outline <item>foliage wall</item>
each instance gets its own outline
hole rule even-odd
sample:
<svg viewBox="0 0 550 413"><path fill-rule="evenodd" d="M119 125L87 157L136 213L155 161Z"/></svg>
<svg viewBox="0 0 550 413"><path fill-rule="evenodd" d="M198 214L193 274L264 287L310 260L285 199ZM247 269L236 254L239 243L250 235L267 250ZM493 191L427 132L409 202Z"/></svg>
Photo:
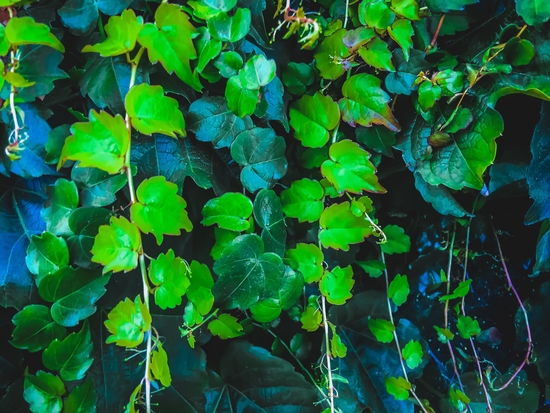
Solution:
<svg viewBox="0 0 550 413"><path fill-rule="evenodd" d="M534 412L543 403L550 376L548 321L550 250L550 106L549 3L544 0L321 0L315 1L177 0L0 0L1 183L0 188L0 302L1 306L0 411L44 413L137 412L393 413L432 412Z"/></svg>

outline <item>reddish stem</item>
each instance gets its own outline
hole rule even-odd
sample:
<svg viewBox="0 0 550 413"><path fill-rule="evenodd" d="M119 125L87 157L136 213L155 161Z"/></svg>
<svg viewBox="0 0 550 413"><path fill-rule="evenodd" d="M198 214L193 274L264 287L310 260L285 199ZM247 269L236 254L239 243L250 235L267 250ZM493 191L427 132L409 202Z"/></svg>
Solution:
<svg viewBox="0 0 550 413"><path fill-rule="evenodd" d="M437 39L441 29L443 23L445 18L445 14L443 14L440 19L437 27L433 37L429 45L426 49L425 52L426 53L432 48L435 46Z"/></svg>

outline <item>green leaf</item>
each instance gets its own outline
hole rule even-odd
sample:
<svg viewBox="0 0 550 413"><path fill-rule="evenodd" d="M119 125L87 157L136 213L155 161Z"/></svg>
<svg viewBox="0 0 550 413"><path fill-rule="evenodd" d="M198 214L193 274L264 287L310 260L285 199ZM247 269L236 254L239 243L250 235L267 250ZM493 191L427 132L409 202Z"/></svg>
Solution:
<svg viewBox="0 0 550 413"><path fill-rule="evenodd" d="M174 251L170 248L166 254L162 253L155 259L151 260L149 267L149 277L153 285L155 302L161 309L174 308L181 304L183 295L185 294L190 284L188 276L188 266L186 262L179 257L175 257Z"/></svg>
<svg viewBox="0 0 550 413"><path fill-rule="evenodd" d="M406 18L410 20L420 20L420 16L419 3L415 0L391 0L391 9L398 15L402 17Z"/></svg>
<svg viewBox="0 0 550 413"><path fill-rule="evenodd" d="M51 33L49 27L44 24L35 22L32 17L16 17L9 19L5 29L5 37L12 46L32 45L34 44L48 46L62 53L65 53L65 48L61 42Z"/></svg>
<svg viewBox="0 0 550 413"><path fill-rule="evenodd" d="M302 273L306 283L311 283L319 281L323 275L324 270L323 267L324 256L321 250L314 244L297 243L295 249L288 249L286 252L286 258L293 269Z"/></svg>
<svg viewBox="0 0 550 413"><path fill-rule="evenodd" d="M350 207L350 203L346 201L340 204L334 204L324 210L321 216L320 221L321 230L319 234L319 239L324 248L342 249L340 250L349 251L349 245L363 242L364 239L372 234L372 228L368 220L364 217L358 217L351 212Z"/></svg>
<svg viewBox="0 0 550 413"><path fill-rule="evenodd" d="M251 306L250 310L253 318L257 321L264 323L268 323L276 319L281 315L282 309L279 303L279 300L272 298L268 298L268 299L260 301Z"/></svg>
<svg viewBox="0 0 550 413"><path fill-rule="evenodd" d="M414 34L414 30L411 21L406 19L401 19L394 22L391 27L388 27L388 33L393 40L402 48L405 61L408 61L410 56L410 50L413 45L412 37Z"/></svg>
<svg viewBox="0 0 550 413"><path fill-rule="evenodd" d="M81 330L77 333L73 332L62 341L55 339L42 354L42 359L44 366L50 370L59 371L61 378L65 381L83 380L86 372L92 364L94 359L90 357L93 346L90 332L89 325L86 321Z"/></svg>
<svg viewBox="0 0 550 413"><path fill-rule="evenodd" d="M470 110L466 108L461 108L454 117L449 124L444 130L448 133L455 133L467 127L471 124L474 119L472 114Z"/></svg>
<svg viewBox="0 0 550 413"><path fill-rule="evenodd" d="M275 253L282 257L284 256L286 249L286 245L287 231L282 209L280 198L272 190L262 189L255 197L253 210L255 220L259 227L262 228L261 237L264 243L265 251Z"/></svg>
<svg viewBox="0 0 550 413"><path fill-rule="evenodd" d="M224 12L227 12L233 9L237 4L237 0L202 0L201 3L210 8L216 10Z"/></svg>
<svg viewBox="0 0 550 413"><path fill-rule="evenodd" d="M397 274L390 284L388 291L388 297L393 301L396 306L400 306L405 303L410 292L410 290L407 276L403 275Z"/></svg>
<svg viewBox="0 0 550 413"><path fill-rule="evenodd" d="M458 286L454 289L452 293L448 295L444 295L439 298L440 301L445 301L458 298L462 298L462 297L466 296L469 291L470 285L472 282L471 278L470 280L461 281Z"/></svg>
<svg viewBox="0 0 550 413"><path fill-rule="evenodd" d="M236 138L231 147L231 156L239 165L243 166L240 177L244 187L251 192L255 192L261 188L269 189L281 178L285 175L288 167L288 163L285 154L286 147L285 140L281 137L276 135L274 131L270 128L256 128L241 132Z"/></svg>
<svg viewBox="0 0 550 413"><path fill-rule="evenodd" d="M479 324L477 320L473 319L469 316L458 315L457 329L461 337L465 339L468 339L479 334L481 331Z"/></svg>
<svg viewBox="0 0 550 413"><path fill-rule="evenodd" d="M212 248L210 254L213 259L216 260L220 257L222 252L225 248L228 245L238 236L240 235L239 232L227 230L218 227L214 227L214 235L216 240L215 244Z"/></svg>
<svg viewBox="0 0 550 413"><path fill-rule="evenodd" d="M419 73L429 69L433 66L424 60L425 54L423 51L412 49L410 53L410 57L408 61L405 61L402 49L398 49L393 52L393 60L397 72L388 74L385 79L385 86L390 93L409 95L412 93L413 87Z"/></svg>
<svg viewBox="0 0 550 413"><path fill-rule="evenodd" d="M135 406L138 402L138 396L141 392L142 384L140 383L133 391L131 395L128 403L125 407L124 413L138 413L139 409L137 410L136 411Z"/></svg>
<svg viewBox="0 0 550 413"><path fill-rule="evenodd" d="M383 230L387 238L387 242L380 245L382 251L386 254L391 255L395 253L405 253L410 251L411 242L410 241L410 237L404 233L404 229L398 226L394 225L389 225L383 228Z"/></svg>
<svg viewBox="0 0 550 413"><path fill-rule="evenodd" d="M189 21L188 16L182 12L179 5L174 4L162 3L157 9L155 13L155 24L150 23L146 23L139 34L138 39L139 43L147 49L150 62L153 64L159 61L170 75L173 71L184 82L198 91L202 89L197 76L192 73L189 60L197 59L197 54L192 39L196 33L196 30Z"/></svg>
<svg viewBox="0 0 550 413"><path fill-rule="evenodd" d="M550 4L544 0L516 0L516 10L517 14L523 18L527 24L531 26L538 25L544 23L550 19Z"/></svg>
<svg viewBox="0 0 550 413"><path fill-rule="evenodd" d="M342 358L346 357L347 352L347 348L346 346L341 339L339 335L335 332L335 328L333 328L333 332L330 343L331 351L331 356L334 358Z"/></svg>
<svg viewBox="0 0 550 413"><path fill-rule="evenodd" d="M30 404L30 410L34 413L61 413L63 403L61 398L66 392L65 386L59 377L43 371L38 371L36 376L29 374L25 374L23 398Z"/></svg>
<svg viewBox="0 0 550 413"><path fill-rule="evenodd" d="M290 310L295 305L302 295L304 291L304 278L301 272L295 271L289 266L285 264L285 272L280 286L278 290L278 305L284 310Z"/></svg>
<svg viewBox="0 0 550 413"><path fill-rule="evenodd" d="M308 304L305 309L301 316L300 320L302 324L302 328L309 332L313 332L317 330L320 326L323 320L322 313L316 305Z"/></svg>
<svg viewBox="0 0 550 413"><path fill-rule="evenodd" d="M66 334L65 328L52 320L48 307L42 305L32 304L25 307L13 317L12 322L15 327L10 344L19 349L35 352L45 349L56 339L63 339Z"/></svg>
<svg viewBox="0 0 550 413"><path fill-rule="evenodd" d="M115 56L131 52L135 47L139 33L143 27L143 20L142 16L136 17L135 13L132 9L127 9L122 12L121 16L111 16L104 29L107 34L107 38L102 42L92 46L88 45L83 48L81 52L92 52L99 53L102 57Z"/></svg>
<svg viewBox="0 0 550 413"><path fill-rule="evenodd" d="M236 318L228 314L223 313L216 319L212 321L208 324L208 329L214 336L218 336L224 340L237 337L243 335L243 328L238 322Z"/></svg>
<svg viewBox="0 0 550 413"><path fill-rule="evenodd" d="M153 351L152 355L151 364L151 370L153 375L155 379L159 380L164 387L170 387L172 380L168 363L168 358L167 354L162 345L160 341L156 341L157 348Z"/></svg>
<svg viewBox="0 0 550 413"><path fill-rule="evenodd" d="M433 84L429 81L424 81L420 86L418 90L418 101L423 111L427 112L430 109L435 105L435 102L441 98L441 87Z"/></svg>
<svg viewBox="0 0 550 413"><path fill-rule="evenodd" d="M238 8L232 16L229 16L226 12L221 12L211 17L207 21L207 27L212 37L221 41L234 43L244 38L249 33L251 22L251 13L249 8Z"/></svg>
<svg viewBox="0 0 550 413"><path fill-rule="evenodd" d="M384 273L383 272L386 268L385 264L379 261L375 260L370 260L366 261L356 261L356 264L360 266L371 278L377 278Z"/></svg>
<svg viewBox="0 0 550 413"><path fill-rule="evenodd" d="M376 340L382 343L391 343L394 337L393 333L395 330L395 326L389 321L385 319L377 318L368 318L368 326L371 333L375 336Z"/></svg>
<svg viewBox="0 0 550 413"><path fill-rule="evenodd" d="M534 46L532 42L526 39L521 39L514 37L508 41L503 51L504 58L511 64L515 66L520 66L529 64L535 55L535 50Z"/></svg>
<svg viewBox="0 0 550 413"><path fill-rule="evenodd" d="M262 299L268 298L276 292L280 285L284 270L282 259L274 253L264 253L264 245L260 237L254 234L238 236L223 251L220 257L214 264L214 272L218 275L218 279L213 288L213 294L223 307L228 309L239 308L243 310L250 308L253 304Z"/></svg>
<svg viewBox="0 0 550 413"><path fill-rule="evenodd" d="M451 215L460 218L470 214L456 201L456 200L450 193L450 191L443 185L434 186L427 183L418 172L414 174L415 180L415 186L426 202L430 202L436 211L443 215Z"/></svg>
<svg viewBox="0 0 550 413"><path fill-rule="evenodd" d="M127 185L127 174L121 174L111 175L103 171L96 168L81 168L75 165L71 172L71 179L81 188L80 199L82 206L89 207L100 207L109 205L116 201L116 193ZM135 175L136 171L135 166L132 170L132 175Z"/></svg>
<svg viewBox="0 0 550 413"><path fill-rule="evenodd" d="M209 269L206 265L193 260L190 266L190 285L187 291L187 297L194 305L200 314L204 316L208 314L212 308L214 303L214 297L212 293L212 289L214 285L213 279Z"/></svg>
<svg viewBox="0 0 550 413"><path fill-rule="evenodd" d="M62 237L57 237L49 232L45 232L41 235L32 235L25 260L27 267L32 274L36 275L36 282L38 287L42 278L48 274L52 274L61 268L69 264L69 252L66 241Z"/></svg>
<svg viewBox="0 0 550 413"><path fill-rule="evenodd" d="M350 140L346 139L331 145L329 151L329 160L324 161L321 167L321 171L328 181L334 185L340 194L345 191L360 194L364 190L376 193L385 193L386 191L379 183L376 174L376 169L373 164L369 161L370 154L364 150L356 143Z"/></svg>
<svg viewBox="0 0 550 413"><path fill-rule="evenodd" d="M249 229L250 225L249 218L253 211L253 205L249 198L239 193L229 192L219 197L210 199L205 205L202 210L203 219L201 223L206 226L217 224L220 228L233 231L244 231Z"/></svg>
<svg viewBox="0 0 550 413"><path fill-rule="evenodd" d="M465 6L479 2L476 0L427 0L427 4L430 9L434 12L441 12L446 13L450 11L459 10L463 10Z"/></svg>
<svg viewBox="0 0 550 413"><path fill-rule="evenodd" d="M49 197L47 201L44 205L44 209L40 212L40 216L46 223L46 230L56 235L70 235L71 233L68 223L68 218L70 214L78 205L78 192L75 183L62 178L56 181L54 185L47 187L46 191Z"/></svg>
<svg viewBox="0 0 550 413"><path fill-rule="evenodd" d="M407 400L409 397L409 390L411 390L411 383L402 377L388 377L384 379L387 392L393 396L397 400Z"/></svg>
<svg viewBox="0 0 550 413"><path fill-rule="evenodd" d="M119 172L123 166L125 155L129 148L130 138L124 120L121 115L112 116L106 112L97 112L93 109L90 113L89 122L77 122L71 126L71 135L65 141L57 168L58 170L68 160L80 161L80 167L94 167L103 170L112 174Z"/></svg>
<svg viewBox="0 0 550 413"><path fill-rule="evenodd" d="M66 327L72 327L77 325L80 321L85 319L95 313L96 309L95 304L106 292L105 286L109 280L110 275L102 276L100 272L82 269L74 269L71 267L64 267L53 274L45 276L42 280L39 287L39 294L43 300L54 303L51 309L51 316L57 323Z"/></svg>
<svg viewBox="0 0 550 413"><path fill-rule="evenodd" d="M294 136L306 147L318 148L324 146L328 141L330 137L329 131L333 130L339 124L340 115L338 105L334 102L330 96L323 96L319 91L312 96L305 95L293 103L290 108L290 124L295 130Z"/></svg>
<svg viewBox="0 0 550 413"><path fill-rule="evenodd" d="M370 27L382 30L386 29L392 24L395 19L395 14L386 3L384 0L363 0L363 2L359 5L358 16L361 23Z"/></svg>
<svg viewBox="0 0 550 413"><path fill-rule="evenodd" d="M260 95L260 90L250 90L244 87L241 82L239 76L232 76L227 82L225 91L225 95L229 109L235 114L241 118L243 118L248 115L252 115L256 108Z"/></svg>
<svg viewBox="0 0 550 413"><path fill-rule="evenodd" d="M323 210L323 204L322 200L324 195L324 190L318 181L313 180L306 178L291 182L290 188L282 191L281 196L282 210L287 217L293 218L297 218L299 222L313 222L319 219Z"/></svg>
<svg viewBox="0 0 550 413"><path fill-rule="evenodd" d="M199 73L203 72L208 63L219 55L222 49L222 41L215 39L211 39L210 34L205 27L198 28L199 35L196 41L199 56L196 69Z"/></svg>
<svg viewBox="0 0 550 413"><path fill-rule="evenodd" d="M110 16L120 14L123 10L129 6L132 0L67 0L58 12L64 25L70 29L76 35L80 36L91 33L92 29L96 28L99 15L99 11Z"/></svg>
<svg viewBox="0 0 550 413"><path fill-rule="evenodd" d="M337 305L342 305L346 303L346 301L352 297L351 290L354 284L352 267L349 264L347 267L341 269L339 265L330 271L325 271L319 283L320 292L324 295L329 303Z"/></svg>
<svg viewBox="0 0 550 413"><path fill-rule="evenodd" d="M64 403L63 409L63 413L91 413L95 412L97 400L97 394L94 388L93 381L89 378L80 386L75 386Z"/></svg>
<svg viewBox="0 0 550 413"><path fill-rule="evenodd" d="M243 67L239 72L239 78L243 87L244 87L250 90L255 90L267 85L275 78L276 68L275 60L267 60L264 55L259 55L255 55L247 61Z"/></svg>
<svg viewBox="0 0 550 413"><path fill-rule="evenodd" d="M319 69L321 77L328 80L334 80L345 74L345 69L343 63L340 61L350 56L351 54L347 47L343 42L343 38L347 33L345 29L339 29L329 36L325 38L317 48L314 56L315 60L315 66Z"/></svg>
<svg viewBox="0 0 550 413"><path fill-rule="evenodd" d="M141 248L141 238L139 230L136 224L130 222L124 217L112 217L110 221L110 225L103 225L99 227L99 232L95 239L92 251L93 256L92 261L102 264L105 267L103 273L110 271L116 272L121 271L129 271L137 267L138 252Z"/></svg>
<svg viewBox="0 0 550 413"><path fill-rule="evenodd" d="M433 326L436 331L437 331L438 335L438 339L441 343L445 344L450 340L454 339L454 335L449 329L445 328L441 328L437 326Z"/></svg>
<svg viewBox="0 0 550 413"><path fill-rule="evenodd" d="M142 302L140 296L137 296L133 302L128 298L118 303L116 307L111 310L108 315L108 320L104 321L105 326L111 334L106 341L107 344L115 342L117 345L129 348L137 347L143 340L145 332L150 329L152 318L147 308Z"/></svg>
<svg viewBox="0 0 550 413"><path fill-rule="evenodd" d="M214 96L208 96L194 101L189 107L189 111L187 115L187 128L192 132L199 141L212 143L216 149L229 147L237 135L244 130L252 128L252 120L246 115L242 120L229 110L226 100L220 97Z"/></svg>
<svg viewBox="0 0 550 413"><path fill-rule="evenodd" d="M451 402L452 405L461 411L465 409L466 407L470 402L470 398L467 397L465 393L460 390L453 388L449 390L449 398Z"/></svg>
<svg viewBox="0 0 550 413"><path fill-rule="evenodd" d="M181 196L177 195L178 189L177 185L171 182L168 182L164 176L156 176L149 179L145 179L136 190L137 200L131 207L131 215L133 221L144 234L153 233L159 246L163 241L163 235L180 235L183 228L186 232L191 232L193 226L189 218L186 209L187 203Z"/></svg>
<svg viewBox="0 0 550 413"><path fill-rule="evenodd" d="M377 37L370 41L369 41L365 47L360 48L358 52L361 57L366 63L375 68L392 72L395 72L395 69L391 60L392 55L388 48L388 44L379 38Z"/></svg>
<svg viewBox="0 0 550 413"><path fill-rule="evenodd" d="M414 369L420 365L422 361L423 354L423 350L421 345L419 341L413 340L411 339L405 346L402 351L403 358L404 358L407 365L410 369Z"/></svg>
<svg viewBox="0 0 550 413"><path fill-rule="evenodd" d="M385 126L392 131L398 131L401 129L399 124L395 119L387 103L390 101L389 95L380 88L380 80L371 74L364 74L354 75L345 81L342 87L342 92L344 96L339 102L340 109L342 113L342 119L352 126L359 124L365 126L370 126L373 124L379 124Z"/></svg>
<svg viewBox="0 0 550 413"><path fill-rule="evenodd" d="M141 133L148 135L155 133L161 133L176 138L176 133L185 137L185 124L183 115L179 109L177 100L164 95L164 89L160 86L150 86L146 84L142 84L137 86L132 87L126 96L125 101L125 107L131 121L133 127Z"/></svg>
<svg viewBox="0 0 550 413"><path fill-rule="evenodd" d="M227 51L221 53L219 57L213 62L214 66L219 70L221 76L225 78L229 78L238 74L238 71L242 68L244 63L241 55L234 51Z"/></svg>
<svg viewBox="0 0 550 413"><path fill-rule="evenodd" d="M379 125L373 125L367 128L358 126L355 131L356 140L368 149L389 157L393 157L392 148L396 141L395 134L386 128Z"/></svg>
<svg viewBox="0 0 550 413"><path fill-rule="evenodd" d="M63 413L92 413L96 410L97 396L93 382L89 377L81 386L75 386L65 401L63 408Z"/></svg>
<svg viewBox="0 0 550 413"><path fill-rule="evenodd" d="M283 70L282 75L282 81L289 93L299 96L303 96L305 94L307 87L313 83L315 79L315 73L310 65L303 63L290 62Z"/></svg>
<svg viewBox="0 0 550 413"><path fill-rule="evenodd" d="M445 96L452 96L457 93L461 92L464 86L464 77L462 72L458 72L450 69L446 69L436 73L433 77L433 81L442 88L442 94ZM469 110L466 108L461 108L461 111Z"/></svg>

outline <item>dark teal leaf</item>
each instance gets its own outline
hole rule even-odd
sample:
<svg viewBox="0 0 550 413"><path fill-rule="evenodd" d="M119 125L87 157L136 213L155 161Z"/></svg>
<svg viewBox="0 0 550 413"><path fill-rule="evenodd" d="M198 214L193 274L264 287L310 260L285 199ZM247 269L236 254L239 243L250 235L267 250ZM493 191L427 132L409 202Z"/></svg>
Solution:
<svg viewBox="0 0 550 413"><path fill-rule="evenodd" d="M273 120L279 121L284 128L286 132L289 132L289 126L285 101L283 100L284 90L283 85L277 75L270 83L261 89L261 96L262 100L259 105L260 106L265 102L266 111L261 117L266 120Z"/></svg>
<svg viewBox="0 0 550 413"><path fill-rule="evenodd" d="M96 410L97 398L97 394L94 388L94 383L89 377L82 385L74 387L64 403L64 413L94 413Z"/></svg>
<svg viewBox="0 0 550 413"><path fill-rule="evenodd" d="M304 94L308 86L309 86L315 81L315 73L311 66L310 66L305 63L300 63L290 62L283 70L282 77L282 81L289 93L300 96Z"/></svg>
<svg viewBox="0 0 550 413"><path fill-rule="evenodd" d="M69 181L63 178L59 178L54 185L48 187L46 190L48 194L48 199L44 205L44 209L40 212L40 216L46 223L46 229L56 235L72 235L68 223L68 219L71 212L78 207L78 203L79 199L76 185L73 181Z"/></svg>
<svg viewBox="0 0 550 413"><path fill-rule="evenodd" d="M427 0L427 4L431 11L436 12L441 12L446 13L450 11L463 10L465 6L479 2L479 0Z"/></svg>
<svg viewBox="0 0 550 413"><path fill-rule="evenodd" d="M63 238L56 236L49 232L45 232L40 235L34 235L31 237L30 244L27 250L27 255L25 261L30 272L36 276L36 282L38 286L44 276L55 273L61 268L68 265L69 261L69 251L66 242Z"/></svg>
<svg viewBox="0 0 550 413"><path fill-rule="evenodd" d="M16 326L12 334L13 339L11 343L14 347L27 350L31 352L36 352L47 348L54 339L63 339L66 334L65 328L55 322L51 317L49 309L46 306L33 304L25 307L13 317L12 323Z"/></svg>
<svg viewBox="0 0 550 413"><path fill-rule="evenodd" d="M355 133L357 141L366 147L366 148L393 158L392 147L396 143L395 134L385 127L378 125L373 125L370 127L357 126Z"/></svg>
<svg viewBox="0 0 550 413"><path fill-rule="evenodd" d="M112 175L106 172L96 168L79 168L77 164L71 171L71 178L80 188L80 201L83 207L102 207L112 204L116 199L116 193L121 189L127 185L127 178L126 174L118 174Z"/></svg>
<svg viewBox="0 0 550 413"><path fill-rule="evenodd" d="M432 67L424 60L425 56L424 52L414 49L410 50L410 57L408 61L405 61L402 50L398 49L393 53L394 65L397 70L388 74L386 77L385 82L386 89L391 93L410 95L412 92L412 88L419 72L424 71Z"/></svg>
<svg viewBox="0 0 550 413"><path fill-rule="evenodd" d="M49 164L57 165L63 148L64 144L66 138L71 135L70 128L71 125L67 124L56 127L49 132L47 142L45 146L46 154L44 158L46 163Z"/></svg>
<svg viewBox="0 0 550 413"><path fill-rule="evenodd" d="M286 239L287 235L285 222L284 220L280 198L271 190L262 189L256 196L253 209L255 221L259 227L263 229L261 235L265 247L265 251L275 253L282 258L286 250Z"/></svg>
<svg viewBox="0 0 550 413"><path fill-rule="evenodd" d="M456 200L445 186L441 185L434 186L426 182L419 173L414 173L415 181L415 186L426 202L431 203L434 209L442 215L451 215L460 218L470 214L456 201Z"/></svg>
<svg viewBox="0 0 550 413"><path fill-rule="evenodd" d="M33 413L61 413L63 403L61 397L66 393L65 385L59 377L49 373L39 370L35 376L27 373L25 374L24 389L24 399L28 402Z"/></svg>
<svg viewBox="0 0 550 413"><path fill-rule="evenodd" d="M70 29L75 35L84 35L88 34L96 27L100 11L105 14L110 15L116 15L120 13L129 6L132 0L68 0L58 12L64 25Z"/></svg>

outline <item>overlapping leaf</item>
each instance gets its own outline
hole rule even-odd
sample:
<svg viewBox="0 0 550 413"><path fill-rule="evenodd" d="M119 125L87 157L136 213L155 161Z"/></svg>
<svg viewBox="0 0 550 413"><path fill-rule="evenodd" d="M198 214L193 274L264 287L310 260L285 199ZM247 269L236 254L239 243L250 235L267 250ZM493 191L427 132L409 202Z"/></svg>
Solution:
<svg viewBox="0 0 550 413"><path fill-rule="evenodd" d="M299 222L313 222L319 219L323 210L323 204L322 200L324 195L324 191L321 185L318 181L311 180L307 178L304 178L299 180L292 182L290 188L286 189L281 192L281 197L282 209L287 217L298 218Z"/></svg>
<svg viewBox="0 0 550 413"><path fill-rule="evenodd" d="M149 267L149 278L154 286L154 294L155 302L161 309L174 308L182 303L182 296L186 293L187 289L190 285L190 281L188 277L188 266L180 257L176 257L173 250L169 249L166 254L162 253L155 259L151 260Z"/></svg>
<svg viewBox="0 0 550 413"><path fill-rule="evenodd" d="M345 251L349 251L349 245L362 242L365 238L372 234L372 228L368 220L364 217L358 217L350 211L350 202L344 202L340 204L334 204L324 210L320 218L320 222L321 230L319 234L319 240L325 248L329 248L340 249Z"/></svg>

